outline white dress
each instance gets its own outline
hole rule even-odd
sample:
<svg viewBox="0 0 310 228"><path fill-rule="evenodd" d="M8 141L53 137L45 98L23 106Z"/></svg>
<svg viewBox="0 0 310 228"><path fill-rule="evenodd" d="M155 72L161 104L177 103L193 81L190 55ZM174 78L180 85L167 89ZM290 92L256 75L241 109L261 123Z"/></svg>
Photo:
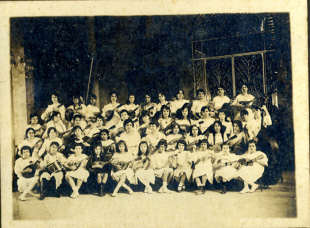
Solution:
<svg viewBox="0 0 310 228"><path fill-rule="evenodd" d="M214 109L216 109L217 110L222 108L222 107L225 103L229 103L230 101L230 100L227 96L219 97L221 96L217 96L213 98Z"/></svg>
<svg viewBox="0 0 310 228"><path fill-rule="evenodd" d="M62 153L57 152L54 156L50 154L48 154L44 157L43 166L44 167L45 167L57 161L58 162L62 165L66 162L66 160ZM49 180L53 177L55 177L56 183L56 189L61 185L63 178L63 172L61 171L57 172L55 172L50 174L47 172L43 172L40 178L44 178L48 180Z"/></svg>
<svg viewBox="0 0 310 228"><path fill-rule="evenodd" d="M189 101L184 99L182 100L176 100L171 103L171 113L176 113L177 110L181 108L182 108L182 107L185 103L189 103Z"/></svg>
<svg viewBox="0 0 310 228"><path fill-rule="evenodd" d="M149 134L146 136L146 140L149 146L153 148L155 148L160 140L162 139L166 139L166 136L162 133L157 131L155 134Z"/></svg>
<svg viewBox="0 0 310 228"><path fill-rule="evenodd" d="M34 138L30 143L29 139L27 139L23 140L21 144L18 145L18 155L22 156L21 155L21 152L20 154L21 150L20 152L21 148L24 146L28 146L33 149L34 149L35 145L40 141L41 141L41 138L35 137Z"/></svg>
<svg viewBox="0 0 310 228"><path fill-rule="evenodd" d="M167 141L168 145L166 150L175 150L177 145L177 141L181 139L182 137L182 135L180 134L170 134L166 137L167 139Z"/></svg>
<svg viewBox="0 0 310 228"><path fill-rule="evenodd" d="M105 116L106 112L109 111L114 110L117 106L121 105L119 103L115 103L113 106L112 103L108 103L110 104L104 106L102 110L102 116ZM114 112L114 115L118 115L118 113L116 112Z"/></svg>
<svg viewBox="0 0 310 228"><path fill-rule="evenodd" d="M154 171L155 176L159 178L162 178L165 171L172 171L172 168L169 168L169 161L168 163L169 154L165 153L167 152L160 153L158 152L150 156L151 161L151 165Z"/></svg>
<svg viewBox="0 0 310 228"><path fill-rule="evenodd" d="M126 132L122 133L119 138L118 136L116 140L116 141L120 141L121 140L125 141L126 145L127 145L128 151L129 152L136 156L138 152L138 146L141 140L140 134L134 130L131 134L129 134Z"/></svg>
<svg viewBox="0 0 310 228"><path fill-rule="evenodd" d="M135 162L134 167L135 167L134 170L136 180L136 184L138 184L138 179L143 183L150 183L154 184L155 182L155 177L153 169L152 169L149 167L144 168L144 163L141 161L143 160L139 160ZM148 163L151 161L147 160L146 159L147 166L151 165ZM142 156L144 160L147 157L143 156Z"/></svg>
<svg viewBox="0 0 310 228"><path fill-rule="evenodd" d="M115 171L112 168L111 175L112 179L115 180L118 178L119 178L123 175L121 174L126 174L126 176L128 180L131 184L134 184L136 181L134 174L133 169L127 167L126 169ZM127 152L123 154L119 153L115 153L111 159L112 163L112 165L118 162L127 162L132 161L135 157L132 153L128 152Z"/></svg>
<svg viewBox="0 0 310 228"><path fill-rule="evenodd" d="M88 176L89 176L89 172L86 170L86 166L87 162L86 158L88 158L88 156L84 154L79 154L81 155L76 156L76 154L74 154L68 157L70 158L67 159L67 163L71 162L76 163L80 163L82 160L82 162L78 169L74 171L69 171L65 174L71 177L79 179L83 181L83 182L87 182Z"/></svg>
<svg viewBox="0 0 310 228"><path fill-rule="evenodd" d="M208 180L212 185L213 183L213 174L212 159L214 156L214 152L210 150L205 150L207 151L198 151L191 154L191 160L195 162L199 159L201 159L205 158L207 160L203 161L198 162L200 163L195 164L195 168L193 171L193 179L201 176L206 175Z"/></svg>
<svg viewBox="0 0 310 228"><path fill-rule="evenodd" d="M87 120L89 117L93 117L94 115L94 113L100 113L100 111L98 107L96 106L94 106L90 104L88 105L87 105L85 113L86 115Z"/></svg>
<svg viewBox="0 0 310 228"><path fill-rule="evenodd" d="M201 108L205 106L208 106L209 103L210 102L204 99L202 100L195 100L193 103L191 111L194 113L201 113Z"/></svg>
<svg viewBox="0 0 310 228"><path fill-rule="evenodd" d="M234 168L233 164L228 164L228 165L214 170L214 174L215 178L218 183L220 182L220 177L221 177L229 181L234 177L238 169ZM226 154L223 152L221 152L217 154L216 157L214 164L218 164L223 163L237 161L239 160L240 156L235 155L230 153Z"/></svg>
<svg viewBox="0 0 310 228"><path fill-rule="evenodd" d="M49 137L48 136L47 133L49 128L54 127L58 133L62 133L66 131L66 127L60 119L60 121L56 123L52 120L48 122L46 127L46 131L44 133L42 137L45 138Z"/></svg>
<svg viewBox="0 0 310 228"><path fill-rule="evenodd" d="M252 166L244 166L237 171L236 176L241 178L245 181L249 183L253 183L259 179L261 177L262 177L265 167L266 166L268 166L268 159L266 155L263 152L257 151L253 153L250 153L248 152L240 156L240 158L253 159L257 158L257 157L261 156L262 158L258 160L264 165L259 164L259 163L254 161Z"/></svg>
<svg viewBox="0 0 310 228"><path fill-rule="evenodd" d="M187 179L189 182L192 175L191 160L190 156L190 152L188 151L183 151L181 154L177 149L176 154L177 163L177 167L174 171L174 175L176 178L181 177L181 174L185 173Z"/></svg>
<svg viewBox="0 0 310 228"><path fill-rule="evenodd" d="M27 187L32 183L34 182L38 182L39 179L38 172L37 170L33 178L24 178L21 173L22 170L26 167L32 163L33 164L36 160L32 158L31 157L25 160L21 157L22 158L17 159L15 163L14 170L18 178L17 183L19 192L24 192Z"/></svg>

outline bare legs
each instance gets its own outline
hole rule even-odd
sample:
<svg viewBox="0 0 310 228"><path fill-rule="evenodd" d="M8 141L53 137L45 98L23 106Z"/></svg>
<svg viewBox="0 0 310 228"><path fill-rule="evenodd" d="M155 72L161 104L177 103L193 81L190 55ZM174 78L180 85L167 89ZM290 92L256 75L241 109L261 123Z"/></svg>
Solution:
<svg viewBox="0 0 310 228"><path fill-rule="evenodd" d="M76 198L80 195L79 194L78 192L83 182L81 181L83 180L77 179L77 180L76 184L74 180L71 176L66 175L66 180L69 184L71 187L73 191L73 192L71 196L72 198Z"/></svg>
<svg viewBox="0 0 310 228"><path fill-rule="evenodd" d="M172 169L166 169L166 171L165 169L162 177L163 183L163 184L161 188L160 188L158 192L161 193L169 193L170 195L171 191L167 188L167 186L171 180L173 175L173 173Z"/></svg>
<svg viewBox="0 0 310 228"><path fill-rule="evenodd" d="M125 173L124 173L119 177L117 177L115 178L118 183L116 187L113 192L112 196L115 197L116 197L117 194L120 188L120 187L124 187L127 191L128 189L129 194L131 195L133 192L131 188L127 185L125 183L126 177L127 177Z"/></svg>
<svg viewBox="0 0 310 228"><path fill-rule="evenodd" d="M28 193L32 190L38 181L38 178L33 178L29 184L22 193L19 197L20 200L24 201L26 200L25 198Z"/></svg>

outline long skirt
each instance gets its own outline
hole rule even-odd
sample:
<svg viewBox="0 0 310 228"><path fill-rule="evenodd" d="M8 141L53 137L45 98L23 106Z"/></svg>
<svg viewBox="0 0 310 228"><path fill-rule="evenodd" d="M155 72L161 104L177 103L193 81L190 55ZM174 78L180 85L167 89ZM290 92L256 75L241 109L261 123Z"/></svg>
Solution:
<svg viewBox="0 0 310 228"><path fill-rule="evenodd" d="M222 180L220 179L223 178L227 180L228 181L229 181L234 178L237 171L233 166L227 166L223 167L215 171L215 178L218 183Z"/></svg>
<svg viewBox="0 0 310 228"><path fill-rule="evenodd" d="M116 181L118 179L125 173L128 180L131 184L134 184L135 182L135 178L133 170L130 168L126 168L128 169L122 170L116 172L115 173L112 169L111 174L112 179Z"/></svg>
<svg viewBox="0 0 310 228"><path fill-rule="evenodd" d="M22 193L23 192L24 192L27 187L31 184L33 183L37 183L39 181L39 177L37 176L35 176L31 178L27 178L21 177L17 180L18 190L18 191Z"/></svg>
<svg viewBox="0 0 310 228"><path fill-rule="evenodd" d="M87 182L88 176L89 178L89 172L84 168L82 167L78 167L80 168L74 171L70 171L66 173L66 176L68 176L78 179L82 180L83 182Z"/></svg>
<svg viewBox="0 0 310 228"><path fill-rule="evenodd" d="M155 178L154 171L151 169L146 169L148 170L143 169L139 169L135 172L136 184L138 184L138 179L143 183L150 183L154 184L155 182Z"/></svg>
<svg viewBox="0 0 310 228"><path fill-rule="evenodd" d="M200 177L201 176L206 175L208 180L212 185L213 183L213 170L212 163L210 161L206 161L208 162L199 163L195 165L195 168L192 175L193 175L192 178Z"/></svg>
<svg viewBox="0 0 310 228"><path fill-rule="evenodd" d="M241 169L236 172L235 176L238 177L242 178L245 182L252 183L253 183L259 179L261 177L262 177L264 171L264 167L261 165L257 163L255 163L251 166L245 166L241 168Z"/></svg>

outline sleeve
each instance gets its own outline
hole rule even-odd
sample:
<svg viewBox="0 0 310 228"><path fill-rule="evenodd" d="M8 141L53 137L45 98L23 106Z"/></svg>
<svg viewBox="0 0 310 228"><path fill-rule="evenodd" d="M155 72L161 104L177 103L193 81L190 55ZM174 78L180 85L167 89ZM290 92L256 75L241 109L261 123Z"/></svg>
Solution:
<svg viewBox="0 0 310 228"><path fill-rule="evenodd" d="M21 172L23 168L22 169L21 163L21 159L20 161L21 158L20 158L15 161L14 171L19 178L21 177Z"/></svg>
<svg viewBox="0 0 310 228"><path fill-rule="evenodd" d="M49 104L47 108L41 116L41 119L44 120L48 117L49 114L52 110L51 106Z"/></svg>
<svg viewBox="0 0 310 228"><path fill-rule="evenodd" d="M61 119L64 120L65 120L65 106L63 105L61 105L59 109L59 111L61 115Z"/></svg>

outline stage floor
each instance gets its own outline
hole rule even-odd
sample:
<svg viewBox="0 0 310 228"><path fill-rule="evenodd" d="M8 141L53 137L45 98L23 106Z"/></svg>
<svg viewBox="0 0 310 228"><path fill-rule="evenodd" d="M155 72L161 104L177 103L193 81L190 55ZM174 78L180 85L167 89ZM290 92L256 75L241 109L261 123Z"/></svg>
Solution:
<svg viewBox="0 0 310 228"><path fill-rule="evenodd" d="M86 217L89 221L98 220L105 221L116 219L124 218L124 223L138 221L164 221L168 218L171 223L175 219L185 218L189 223L199 217L206 218L210 217L229 218L289 218L296 217L296 200L294 174L293 172L283 172L284 181L276 185L270 186L272 188L261 191L257 189L255 193L241 194L237 192L228 192L224 196L217 191L208 191L203 195L197 195L193 192L189 192L166 194L160 194L156 192L152 194L147 194L140 192L135 192L132 196L125 193L119 193L115 199L109 195L101 198L95 195L81 195L75 199L67 197L56 198L48 197L44 200L40 201L36 198L28 195L27 201L18 201L19 193L13 193L13 216L14 220L41 220L72 219Z"/></svg>

